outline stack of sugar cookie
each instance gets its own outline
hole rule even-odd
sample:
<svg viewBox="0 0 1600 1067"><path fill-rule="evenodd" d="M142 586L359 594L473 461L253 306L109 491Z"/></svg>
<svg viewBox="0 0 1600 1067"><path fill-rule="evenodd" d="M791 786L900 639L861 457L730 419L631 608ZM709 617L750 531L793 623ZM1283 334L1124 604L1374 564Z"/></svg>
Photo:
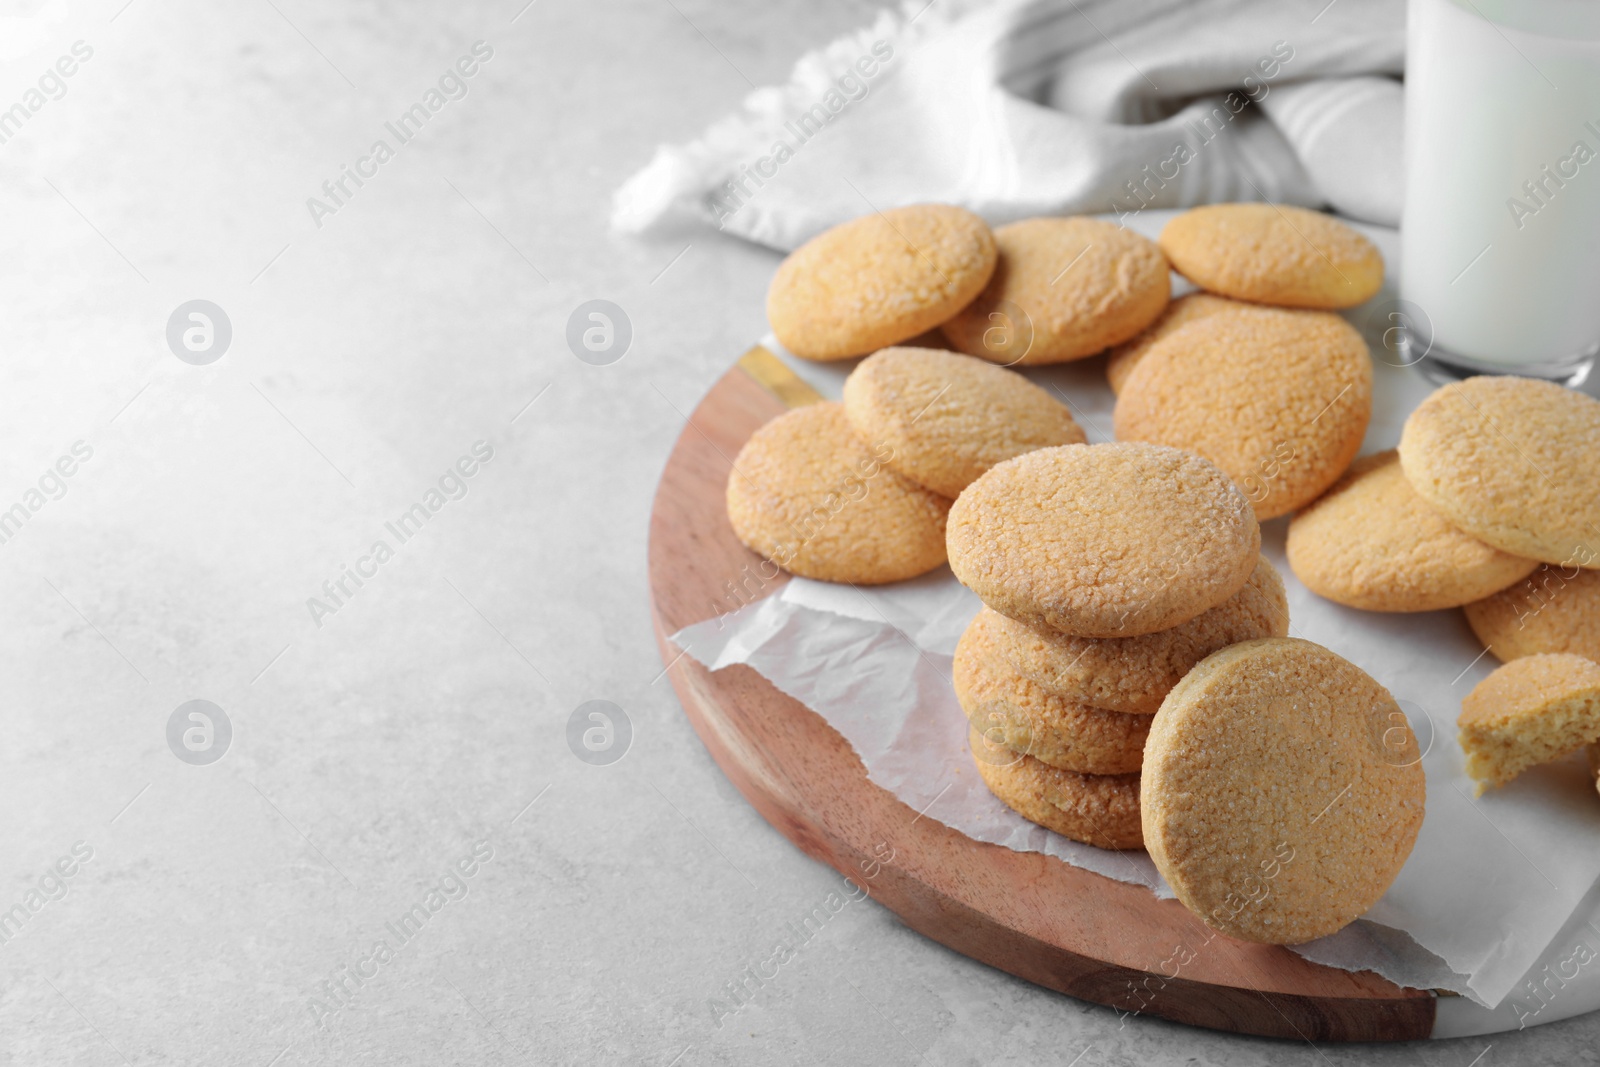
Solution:
<svg viewBox="0 0 1600 1067"><path fill-rule="evenodd" d="M1192 209L1166 224L1159 245L1172 266L1203 290L1177 299L1142 333L1111 351L1107 376L1118 397L1113 419L1118 439L1164 444L1193 451L1213 461L1244 489L1261 521L1284 515L1314 500L1345 471L1361 445L1371 415L1372 375L1369 351L1360 334L1333 310L1356 306L1376 294L1383 281L1383 262L1377 248L1355 230L1319 212L1272 204L1221 204Z"/></svg>
<svg viewBox="0 0 1600 1067"><path fill-rule="evenodd" d="M1173 686L1207 655L1237 642L1286 634L1288 619L1283 583L1259 553L1260 531L1247 499L1222 471L1205 459L1176 449L1139 443L1046 447L999 464L967 486L951 509L946 537L952 571L986 603L958 643L953 671L956 693L969 719L974 760L989 789L1020 814L1070 838L1107 848L1134 848L1142 845L1138 778L1152 718Z"/></svg>

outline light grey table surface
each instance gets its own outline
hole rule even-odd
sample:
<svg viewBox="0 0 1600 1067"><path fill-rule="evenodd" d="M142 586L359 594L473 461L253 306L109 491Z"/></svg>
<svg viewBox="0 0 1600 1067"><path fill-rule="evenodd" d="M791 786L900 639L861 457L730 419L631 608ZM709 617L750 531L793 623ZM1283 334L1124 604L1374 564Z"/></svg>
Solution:
<svg viewBox="0 0 1600 1067"><path fill-rule="evenodd" d="M645 591L646 524L657 477L688 410L763 327L763 294L777 257L706 232L635 242L607 232L609 195L661 142L683 140L738 104L750 85L781 81L799 52L870 19L872 5L839 1L737 7L679 0L315 4L304 0L99 0L71 4L30 1L1 9L0 110L21 101L79 40L88 52L0 145L4 354L0 370L0 511L22 505L0 548L0 1061L27 1064L627 1063L632 1064L1467 1064L1596 1062L1600 1017L1482 1040L1348 1048L1242 1039L1114 1013L1030 986L923 940L870 900L849 904L738 1013L718 1018L724 987L842 884L765 824L713 766L660 673ZM569 314L596 297L624 307L635 333L626 357L606 367L580 362L564 341ZM567 743L573 710L592 699L614 701L632 724L627 756L608 767L583 763ZM168 350L167 319L193 298L222 307L233 339L215 362L191 366ZM215 702L233 729L221 759L194 766L167 740L174 709L195 698ZM406 145L384 131L480 39L493 53ZM317 220L306 202L385 137L396 152ZM404 542L387 528L444 478L438 509ZM320 985L347 966L368 975L347 999ZM492 457L459 482L446 475L476 444ZM358 564L370 575L332 600L322 587ZM428 917L404 942L391 930L415 903ZM393 557L362 564L380 539Z"/></svg>

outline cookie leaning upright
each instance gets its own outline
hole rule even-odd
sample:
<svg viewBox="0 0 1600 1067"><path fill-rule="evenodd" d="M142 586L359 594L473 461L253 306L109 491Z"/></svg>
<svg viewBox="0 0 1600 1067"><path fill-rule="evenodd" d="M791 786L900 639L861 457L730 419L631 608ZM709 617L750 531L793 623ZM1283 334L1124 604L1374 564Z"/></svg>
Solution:
<svg viewBox="0 0 1600 1067"><path fill-rule="evenodd" d="M1323 213L1289 205L1254 203L1234 203L1199 206L1173 218L1163 229L1158 244L1177 271L1205 290L1242 300L1287 307L1331 309L1351 308L1368 300L1381 288L1385 271L1382 256L1372 242L1352 228Z"/></svg>
<svg viewBox="0 0 1600 1067"><path fill-rule="evenodd" d="M1037 448L1084 442L1085 436L1065 406L1021 375L967 356L939 350L906 347L885 349L864 360L847 378L843 390L845 409L853 427L864 440L890 449L884 461L893 469L937 493L953 498L975 479L998 463Z"/></svg>
<svg viewBox="0 0 1600 1067"><path fill-rule="evenodd" d="M853 433L840 403L817 403L788 412L758 429L740 451L729 474L726 496L728 517L741 542L793 574L829 581L877 585L919 575L945 562L944 527L950 502L884 467L882 458Z"/></svg>
<svg viewBox="0 0 1600 1067"><path fill-rule="evenodd" d="M770 325L781 344L796 355L815 360L837 360L863 355L918 335L946 321L981 292L994 270L997 254L993 235L981 218L956 206L927 204L877 212L831 228L793 251L778 268L768 291L767 312Z"/></svg>
<svg viewBox="0 0 1600 1067"><path fill-rule="evenodd" d="M1405 421L1399 448L1400 461L1410 485L1452 524L1503 551L1555 564L1600 568L1600 417L1600 401L1552 383L1513 377L1474 377L1439 388L1419 405Z"/></svg>
<svg viewBox="0 0 1600 1067"><path fill-rule="evenodd" d="M1315 499L1343 473L1359 449L1371 416L1373 379L1370 354L1359 332L1333 313L1259 308L1243 312L1208 316L1184 326L1153 345L1124 380L1114 410L1115 433L1119 440L1148 441L1193 451L1216 463L1246 491L1260 520L1281 516Z"/></svg>
<svg viewBox="0 0 1600 1067"><path fill-rule="evenodd" d="M1203 660L1170 692L1156 716L1146 746L1141 788L1142 835L1152 859L1184 905L1212 927L1245 941L1294 945L1333 933L1369 909L1386 892L1410 853L1424 817L1425 785L1418 745L1391 694L1366 673L1318 644L1291 638L1271 638L1234 645Z"/></svg>
<svg viewBox="0 0 1600 1067"><path fill-rule="evenodd" d="M1350 607L1383 612L1419 612L1462 606L1490 595L1524 579L1539 565L1536 561L1505 553L1451 526L1413 490L1401 471L1397 453L1390 451L1358 460L1337 484L1289 522L1287 556L1295 575L1316 594Z"/></svg>
<svg viewBox="0 0 1600 1067"><path fill-rule="evenodd" d="M977 298L941 328L956 350L1004 365L1031 365L1063 362L1088 357L1136 335L1162 312L1170 296L1169 265L1154 242L1112 223L1085 217L1027 219L994 230L1000 256L992 278Z"/></svg>
<svg viewBox="0 0 1600 1067"><path fill-rule="evenodd" d="M1083 637L1130 637L1176 626L1224 602L1243 586L1257 564L1260 532L1248 500L1220 469L1201 457L1175 449L1137 443L1062 446L1031 452L1000 464L971 484L952 507L947 528L948 553L955 576L994 609L1025 624Z"/></svg>

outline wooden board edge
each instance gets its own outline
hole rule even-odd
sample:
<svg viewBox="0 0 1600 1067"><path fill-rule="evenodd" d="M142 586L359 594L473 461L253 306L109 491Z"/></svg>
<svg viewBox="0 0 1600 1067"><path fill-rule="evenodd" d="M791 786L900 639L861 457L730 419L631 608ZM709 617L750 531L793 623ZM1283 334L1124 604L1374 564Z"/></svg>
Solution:
<svg viewBox="0 0 1600 1067"><path fill-rule="evenodd" d="M870 895L915 931L963 955L1046 988L1106 1007L1129 1019L1149 1015L1214 1030L1295 1041L1360 1042L1417 1040L1431 1035L1436 1012L1436 996L1430 991L1391 986L1393 995L1379 998L1312 996L1190 980L1103 962L994 923L991 918L890 864L879 865L871 845L851 841L810 820L795 805L785 802L782 784L737 756L735 745L705 712L705 683L711 672L678 651L656 616L656 634L664 662L678 661L666 672L690 722L716 764L762 817L807 855L847 877L863 881L863 871L877 866L882 872L867 883ZM1001 850L1005 847L971 841L972 848ZM1034 853L1043 864L1065 864L1052 857ZM918 814L897 800L910 823ZM952 937L952 929L966 932L967 936Z"/></svg>
<svg viewBox="0 0 1600 1067"><path fill-rule="evenodd" d="M1321 996L1197 982L1103 962L996 923L976 909L901 871L894 871L871 891L910 927L961 953L1045 987L1130 1014L1150 1014L1212 1029L1297 1040L1351 1041L1408 1040L1430 1036L1437 1002L1431 991L1404 989L1369 974L1367 984L1384 990L1382 996ZM668 675L695 730L720 768L764 818L809 855L850 877L872 859L867 842L854 842L831 826L814 824L801 811L798 799L787 800L781 774L763 773L765 753L737 750L745 741L719 729L705 702L717 686L706 669L672 645L658 595L658 538L664 491L674 480L687 441L698 436L717 449L696 420L725 386L748 400L756 385L771 409L765 417L821 398L774 355L758 344L718 382L697 407L669 456L652 508L649 564L653 623ZM1129 999L1128 990L1142 988L1155 994L1147 1004ZM753 671L748 672L778 700L789 700ZM877 790L867 779L857 760L862 786ZM764 593L768 595L788 577L780 575ZM964 839L974 849L1000 848ZM954 936L949 928L952 916L963 936ZM1331 979L1351 974L1327 967ZM800 713L815 717L816 713L795 703ZM892 802L910 815L916 814L892 797ZM1041 862L1061 863L1039 855Z"/></svg>

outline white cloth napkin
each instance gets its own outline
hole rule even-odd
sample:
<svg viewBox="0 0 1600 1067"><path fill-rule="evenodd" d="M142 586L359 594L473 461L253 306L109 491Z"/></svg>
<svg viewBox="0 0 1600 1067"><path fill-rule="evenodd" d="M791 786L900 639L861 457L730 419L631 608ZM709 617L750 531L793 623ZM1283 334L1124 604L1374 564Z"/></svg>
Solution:
<svg viewBox="0 0 1600 1067"><path fill-rule="evenodd" d="M616 193L612 224L624 233L705 222L761 244L788 250L829 226L875 209L923 201L961 203L996 223L1042 213L1128 213L1207 202L1264 199L1332 208L1356 218L1395 226L1401 198L1402 88L1405 0L1226 0L912 0L905 9L800 58L787 85L755 90L740 109L685 146L665 146Z"/></svg>

